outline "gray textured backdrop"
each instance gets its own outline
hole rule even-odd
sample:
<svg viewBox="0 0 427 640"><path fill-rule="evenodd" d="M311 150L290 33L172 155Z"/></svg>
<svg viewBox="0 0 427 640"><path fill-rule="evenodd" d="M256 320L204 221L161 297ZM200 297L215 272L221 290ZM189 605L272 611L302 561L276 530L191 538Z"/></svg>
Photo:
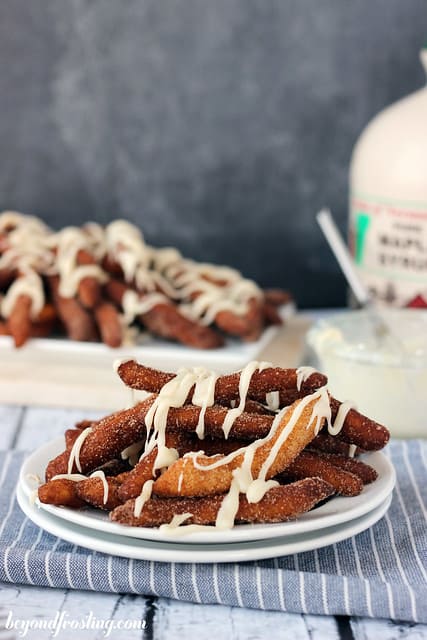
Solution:
<svg viewBox="0 0 427 640"><path fill-rule="evenodd" d="M385 105L422 85L424 77L416 56L427 35L427 6L424 0L82 0L0 0L0 138L2 157L0 168L0 206L35 213L54 226L94 219L103 222L122 215L140 224L148 241L156 245L173 244L194 258L231 264L265 285L290 286L301 306L338 305L345 301L345 285L312 218L322 204L331 206L344 230L347 212L347 173L352 146L368 119Z"/></svg>

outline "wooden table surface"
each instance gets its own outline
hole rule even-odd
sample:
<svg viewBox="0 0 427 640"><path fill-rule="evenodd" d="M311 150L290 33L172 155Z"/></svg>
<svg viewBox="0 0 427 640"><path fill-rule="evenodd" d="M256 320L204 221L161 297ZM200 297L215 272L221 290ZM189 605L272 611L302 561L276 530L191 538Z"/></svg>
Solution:
<svg viewBox="0 0 427 640"><path fill-rule="evenodd" d="M162 598L42 588L18 584L0 583L0 640L10 640L23 637L39 640L57 637L61 640L116 638L123 640L145 639L192 640L216 639L239 640L264 638L294 640L358 640L427 639L427 625L398 623L387 620L304 615L244 609L218 605L199 605ZM32 451L44 443L62 434L64 430L83 418L97 418L106 412L91 410L36 406L14 406L0 405L0 448ZM4 629L9 616L25 625L35 621L51 621L58 615L68 622L86 619L91 613L99 621L109 621L115 626L107 636L104 629L74 630L70 628L61 630L55 637L49 629L25 630L24 626L14 630ZM263 359L277 359L277 342L263 354ZM297 348L285 366L295 366L300 355ZM294 327L295 335L301 337L301 328L307 328L304 321ZM139 629L118 629L126 622L135 624Z"/></svg>

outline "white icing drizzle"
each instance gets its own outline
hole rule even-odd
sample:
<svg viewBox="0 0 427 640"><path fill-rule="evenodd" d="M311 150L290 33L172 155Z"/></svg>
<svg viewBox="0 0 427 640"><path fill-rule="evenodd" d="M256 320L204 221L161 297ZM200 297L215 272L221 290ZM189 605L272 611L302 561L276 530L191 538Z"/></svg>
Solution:
<svg viewBox="0 0 427 640"><path fill-rule="evenodd" d="M92 478L97 478L101 479L103 486L103 502L104 506L107 502L109 493L109 487L105 474L102 470L97 470L92 473L89 477Z"/></svg>
<svg viewBox="0 0 427 640"><path fill-rule="evenodd" d="M42 482L40 476L36 474L31 473L27 473L25 476L26 480L37 484L38 485L42 484Z"/></svg>
<svg viewBox="0 0 427 640"><path fill-rule="evenodd" d="M68 474L72 474L73 464L75 464L79 472L83 471L82 470L79 457L80 455L81 446L87 437L92 431L92 427L88 427L81 432L75 441L70 452L68 464Z"/></svg>
<svg viewBox="0 0 427 640"><path fill-rule="evenodd" d="M168 298L163 294L156 292L141 295L132 290L127 290L122 299L123 317L126 324L131 324L137 316L146 313L159 304L163 304L168 302Z"/></svg>
<svg viewBox="0 0 427 640"><path fill-rule="evenodd" d="M34 271L27 271L26 273L15 280L9 288L1 303L1 315L5 318L9 317L19 296L23 295L28 296L31 300L31 316L34 320L42 309L45 302L45 298L42 281L39 275Z"/></svg>
<svg viewBox="0 0 427 640"><path fill-rule="evenodd" d="M167 446L163 446L159 449L153 469L155 471L160 469L167 468L173 464L179 457L178 451L174 448L168 448Z"/></svg>
<svg viewBox="0 0 427 640"><path fill-rule="evenodd" d="M78 265L78 254L80 250L86 250L92 254L92 237L83 228L71 227L67 227L52 236L51 241L52 246L56 251L56 260L55 262L56 270L60 278L59 285L59 291L60 295L67 298L75 296L80 282L84 277L92 277L96 279L101 283L107 281L107 276L98 264Z"/></svg>
<svg viewBox="0 0 427 640"><path fill-rule="evenodd" d="M239 405L236 407L229 410L223 423L222 428L225 439L227 439L234 422L244 411L249 386L254 372L271 366L271 364L262 362L252 361L247 364L240 374L239 387Z"/></svg>
<svg viewBox="0 0 427 640"><path fill-rule="evenodd" d="M355 455L357 449L357 445L351 444L349 446L348 457L353 458Z"/></svg>
<svg viewBox="0 0 427 640"><path fill-rule="evenodd" d="M132 444L126 448L121 452L121 458L124 460L129 460L130 466L135 466L138 461L140 457L141 450L143 450L145 442L143 439Z"/></svg>
<svg viewBox="0 0 427 640"><path fill-rule="evenodd" d="M170 464L177 459L178 455L175 449L168 449L165 444L165 435L168 410L172 407L179 407L183 406L193 385L197 391L198 384L206 384L205 380L212 374L204 368L197 367L193 369L180 369L174 378L164 385L146 415L145 419L145 423L147 430L147 437L145 453L149 453L156 445L158 448L158 452L154 466L154 469L159 469ZM199 392L198 391L196 399L198 399Z"/></svg>
<svg viewBox="0 0 427 640"><path fill-rule="evenodd" d="M218 529L230 529L233 527L239 504L240 485L238 479L234 477L229 490L222 501L222 502L217 514L215 525Z"/></svg>
<svg viewBox="0 0 427 640"><path fill-rule="evenodd" d="M296 369L297 376L297 390L300 391L303 383L309 378L312 374L317 372L317 370L312 367L308 366L302 366Z"/></svg>
<svg viewBox="0 0 427 640"><path fill-rule="evenodd" d="M200 371L200 376L195 383L195 387L192 398L192 403L197 406L200 406L201 408L196 429L196 433L199 439L203 439L205 435L205 426L204 419L207 407L213 405L215 401L215 386L219 376L216 373L205 370L206 371Z"/></svg>
<svg viewBox="0 0 427 640"><path fill-rule="evenodd" d="M346 401L340 404L335 420L333 424L329 420L328 427L328 431L331 435L335 436L339 434L342 429L344 425L345 420L348 412L356 406L350 401Z"/></svg>
<svg viewBox="0 0 427 640"><path fill-rule="evenodd" d="M280 396L279 391L274 391L266 393L266 404L267 406L270 410L275 411L279 409L280 403Z"/></svg>
<svg viewBox="0 0 427 640"><path fill-rule="evenodd" d="M181 472L180 473L178 480L177 491L179 495L181 492L183 479L185 470L185 466L187 465L188 459L189 458L185 458L183 463Z"/></svg>
<svg viewBox="0 0 427 640"><path fill-rule="evenodd" d="M153 478L145 482L142 488L141 493L135 500L134 511L134 516L139 517L146 502L150 499L152 493L152 489L154 482Z"/></svg>
<svg viewBox="0 0 427 640"><path fill-rule="evenodd" d="M159 530L167 532L171 531L174 532L180 527L183 529L187 529L194 526L197 527L197 525L187 525L187 527L182 527L181 525L192 516L192 513L186 512L186 513L174 515L171 521L168 523L160 525ZM204 529L206 527L201 527Z"/></svg>
<svg viewBox="0 0 427 640"><path fill-rule="evenodd" d="M155 292L159 290L179 303L181 311L192 319L206 325L211 324L219 311L227 310L242 316L247 312L249 299L262 297L262 292L253 281L243 278L239 272L233 269L206 264L198 264L190 260L185 260L177 250L172 248L155 249L145 243L142 233L133 225L123 220L117 220L107 226L105 232L106 249L120 265L128 282L134 282L139 290L147 292ZM136 301L126 302L127 308L125 315L131 317ZM154 306L154 298L145 303Z"/></svg>

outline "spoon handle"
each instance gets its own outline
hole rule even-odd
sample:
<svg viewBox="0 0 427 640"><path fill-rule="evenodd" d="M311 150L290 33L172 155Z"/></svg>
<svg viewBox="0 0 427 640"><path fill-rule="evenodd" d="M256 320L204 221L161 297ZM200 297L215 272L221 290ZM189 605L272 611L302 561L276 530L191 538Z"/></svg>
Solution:
<svg viewBox="0 0 427 640"><path fill-rule="evenodd" d="M346 278L348 283L360 305L365 308L370 302L370 296L364 285L361 281L355 268L353 260L349 251L337 227L329 209L323 209L316 215L317 221L323 232L327 241L341 268Z"/></svg>

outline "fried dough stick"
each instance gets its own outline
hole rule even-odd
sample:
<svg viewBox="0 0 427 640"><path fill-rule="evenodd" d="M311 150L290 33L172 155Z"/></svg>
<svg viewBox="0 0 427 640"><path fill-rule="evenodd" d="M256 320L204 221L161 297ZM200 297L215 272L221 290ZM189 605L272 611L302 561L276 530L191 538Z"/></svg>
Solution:
<svg viewBox="0 0 427 640"><path fill-rule="evenodd" d="M67 478L55 478L40 486L38 490L38 495L40 502L57 506L65 506L71 508L80 508L86 505L90 505L102 509L110 511L123 502L118 496L118 490L121 484L120 477L109 476L105 478L108 488L107 495L107 499L104 503L104 485L102 480L98 477L91 477L78 481Z"/></svg>
<svg viewBox="0 0 427 640"><path fill-rule="evenodd" d="M98 332L94 321L92 315L81 306L77 299L73 298L65 298L59 294L59 278L56 276L50 276L49 283L53 300L59 316L64 325L69 338L78 341L96 341L98 338Z"/></svg>
<svg viewBox="0 0 427 640"><path fill-rule="evenodd" d="M217 348L224 345L224 341L222 336L209 327L203 326L191 320L182 314L174 303L166 301L160 302L153 307L148 311L140 314L138 318L147 329L154 334L167 339L174 340L191 347L203 349L208 349ZM126 292L133 289L130 286L117 280L111 279L105 284L105 290L110 299L118 306L122 307L123 298ZM140 294L142 301L144 294Z"/></svg>
<svg viewBox="0 0 427 640"><path fill-rule="evenodd" d="M25 295L20 295L17 299L9 317L4 323L4 327L0 334L7 335L11 335L17 348L24 345L29 337L45 337L50 335L57 319L57 315L54 306L50 304L45 304L39 314L33 319L31 313L32 302L30 297Z"/></svg>
<svg viewBox="0 0 427 640"><path fill-rule="evenodd" d="M121 502L124 502L131 498L135 498L140 494L145 482L155 477L154 465L157 454L157 448L154 448L150 453L142 457L131 471L125 474L122 474L122 483L118 491Z"/></svg>
<svg viewBox="0 0 427 640"><path fill-rule="evenodd" d="M239 337L244 341L249 342L256 341L262 332L264 327L264 320L263 307L257 299L253 298L248 301L248 308L245 314L239 315L231 311L225 310L220 311L215 315L215 322L216 326L227 334Z"/></svg>
<svg viewBox="0 0 427 640"><path fill-rule="evenodd" d="M76 490L77 495L83 502L100 509L110 511L123 502L119 497L118 492L121 485L120 479L110 476L105 478L108 488L107 495L104 497L104 484L101 478L97 477L90 477L77 483ZM107 498L104 503L105 497Z"/></svg>
<svg viewBox="0 0 427 640"><path fill-rule="evenodd" d="M297 399L312 393L321 387L325 386L327 382L327 377L318 372L312 373L306 380L302 382L299 390L297 369L286 369L278 367L270 367L260 371L256 369L251 378L248 393L249 398L261 403L265 402L266 394L273 391L279 391L281 407L291 404ZM161 372L138 363L132 359L121 364L118 368L118 374L124 383L131 388L158 393L164 385L175 377L174 373ZM216 382L215 389L215 403L229 406L231 401L239 399L239 392L240 372L228 375L220 376ZM192 396L191 390L188 398Z"/></svg>
<svg viewBox="0 0 427 640"><path fill-rule="evenodd" d="M278 288L264 289L263 310L265 325L282 325L284 321L280 314L278 309L283 305L290 304L293 300L291 294L287 291Z"/></svg>
<svg viewBox="0 0 427 640"><path fill-rule="evenodd" d="M127 447L145 437L146 433L145 417L156 396L152 396L131 408L114 413L98 421L86 421L78 424L78 429L67 430L66 434L67 444L66 450L48 463L46 473L47 480L55 475L67 473L69 456L69 451L80 433L85 428L91 428L92 430L82 444L79 457L83 473L89 473L101 465L120 456L121 452ZM230 442L235 438L241 438L247 441L266 435L271 427L273 419L270 415L248 414L244 413L235 420L230 432ZM179 436L183 439L186 431L195 431L201 408L188 405L184 407L170 408L167 417L168 433L167 438ZM205 414L205 426L206 434L216 436L223 436L222 425L228 410L222 407L208 407ZM203 449L203 440L199 440L196 450ZM176 447L176 441L167 446ZM73 472L78 470L73 464Z"/></svg>
<svg viewBox="0 0 427 640"><path fill-rule="evenodd" d="M153 486L153 493L164 497L181 496L198 496L211 495L225 492L230 488L233 476L233 471L242 466L248 451L248 447L244 447L241 451L231 455L229 459L221 455L210 457L198 454L196 462L194 457L188 457L180 458L167 469L163 473L155 482ZM285 412L271 437L265 438L254 451L250 467L253 479L258 477L264 464L268 462L268 467L265 474L265 479L271 478L284 470L306 446L314 436L318 425L314 416L316 405L321 402L319 398L314 398L303 404L304 400L298 400Z"/></svg>
<svg viewBox="0 0 427 640"><path fill-rule="evenodd" d="M178 431L174 431L165 433L165 443L167 447L176 449L180 457L189 452L193 452L198 451L203 448L204 453L208 455L215 455L219 453L227 454L247 444L247 441L233 439L227 440L208 437L202 440L190 433ZM122 502L140 495L142 489L145 482L156 477L159 473L154 471L154 465L157 455L157 446L152 451L147 454L142 456L133 469L126 473L121 474L122 484L119 490L119 494Z"/></svg>
<svg viewBox="0 0 427 640"><path fill-rule="evenodd" d="M241 523L267 523L282 522L293 519L311 509L319 502L327 498L333 494L333 489L329 484L318 478L309 478L288 485L272 487L258 503L248 503L245 496L241 494L235 521ZM134 526L156 527L170 522L174 516L188 513L192 515L186 520L185 524L214 525L224 497L220 494L207 497L195 498L153 498L147 501L138 517L134 516L135 500L130 500L113 510L110 515L111 520L125 525Z"/></svg>
<svg viewBox="0 0 427 640"><path fill-rule="evenodd" d="M302 451L292 463L287 467L283 473L275 477L280 481L292 481L310 477L319 477L333 486L336 493L346 496L355 496L361 493L363 489L363 482L360 477L350 472L335 466L329 461L325 459L313 452Z"/></svg>
<svg viewBox="0 0 427 640"><path fill-rule="evenodd" d="M350 409L346 416L342 430L340 432L340 438L350 444L354 444L367 451L378 450L383 448L388 442L390 435L389 431L382 425L365 416L354 409ZM341 403L331 396L330 400L332 416L333 421L336 417Z"/></svg>
<svg viewBox="0 0 427 640"><path fill-rule="evenodd" d="M296 399L307 396L326 384L327 378L319 372L312 373L302 384L299 391L297 387L297 369L271 368L254 372L249 387L248 396L258 402L264 402L266 393L276 390L280 393L280 406L285 406L292 403ZM366 450L378 450L384 447L389 439L389 432L384 426L374 421L352 408L346 416L342 430L339 435L342 440ZM120 365L118 371L119 375L126 385L136 389L144 388L148 391L156 391L173 378L175 374L159 372L139 364L134 361L127 361ZM239 386L240 374L235 373L218 378L215 389L215 401L221 404L228 404L239 397ZM332 421L336 418L341 403L330 396L331 412ZM191 399L192 392L188 395Z"/></svg>
<svg viewBox="0 0 427 640"><path fill-rule="evenodd" d="M373 482L377 479L378 475L374 468L360 460L336 454L319 453L320 458L326 460L335 466L351 473L357 476L362 480L363 484L369 484Z"/></svg>
<svg viewBox="0 0 427 640"><path fill-rule="evenodd" d="M326 384L327 378L318 372L313 373L302 383L299 392L297 386L297 369L270 368L259 371L255 371L251 379L248 394L251 398L259 402L263 402L267 393L274 390L279 391L281 406L290 404L299 397L307 396ZM389 437L389 431L383 426L361 414L352 408L345 418L343 427L339 435L340 439L366 450L379 450L387 444ZM175 374L162 372L150 368L130 360L119 364L118 373L123 382L132 388L158 393L164 385L175 377ZM229 405L231 401L239 399L239 387L240 373L235 373L219 377L215 387L215 401L220 404ZM341 403L334 398L330 398L332 420L336 418ZM190 423L192 413L188 410L186 425ZM219 436L219 431L215 432L207 431L208 435ZM258 432L254 437L262 437L267 434ZM234 433L232 437L240 437L240 434ZM187 402L192 396L191 390Z"/></svg>
<svg viewBox="0 0 427 640"><path fill-rule="evenodd" d="M89 472L109 461L120 456L122 450L146 436L146 429L144 419L154 399L154 395L131 408L113 414L93 423L89 423L81 426L92 427L92 431L83 443L80 452L80 460L84 473ZM266 436L270 430L273 422L273 416L243 413L236 418L229 434L230 440L233 444L220 451L228 452L234 449L234 440L252 440ZM184 431L196 432L201 408L187 405L183 407L170 408L167 417L167 429L171 436L175 431L178 435ZM206 408L205 417L205 434L210 437L219 438L224 438L222 426L227 412L226 408L214 406ZM65 451L48 463L46 474L47 480L55 475L67 473L69 452ZM363 441L366 449L375 449L366 437ZM203 439L195 446L196 451L203 450ZM348 452L348 445L340 441L344 451ZM208 453L212 454L212 448L208 448ZM337 437L327 436L328 440ZM309 445L316 441L318 435Z"/></svg>
<svg viewBox="0 0 427 640"><path fill-rule="evenodd" d="M346 456L350 456L350 447L351 445L340 438L340 434L333 436L329 434L324 430L320 433L311 441L309 448L332 454L340 454ZM356 456L365 451L358 446L355 451Z"/></svg>
<svg viewBox="0 0 427 640"><path fill-rule="evenodd" d="M43 307L39 314L35 317L32 323L31 330L31 337L45 337L50 335L57 321L58 317L54 305L50 303L46 303Z"/></svg>
<svg viewBox="0 0 427 640"><path fill-rule="evenodd" d="M77 482L73 480L65 478L60 478L56 479L53 479L42 485L38 489L38 496L41 503L59 506L67 506L71 508L81 508L86 503L77 495Z"/></svg>
<svg viewBox="0 0 427 640"><path fill-rule="evenodd" d="M31 334L32 322L31 318L32 300L30 296L23 294L18 296L7 320L8 333L12 336L16 347L18 348L24 345L30 336Z"/></svg>
<svg viewBox="0 0 427 640"><path fill-rule="evenodd" d="M93 427L87 427L91 430L82 444L79 457L82 473L89 473L103 464L119 456L122 451L145 436L146 430L144 419L147 412L154 400L154 396L150 396L142 402L129 409L118 411L96 422ZM55 475L67 473L70 451L64 451L48 463L46 470L47 481ZM74 463L72 472L78 471L76 464Z"/></svg>
<svg viewBox="0 0 427 640"><path fill-rule="evenodd" d="M239 438L250 440L266 436L270 430L274 417L266 414L244 413L238 416L235 420L229 434L229 438ZM186 405L182 407L169 409L167 420L168 430L172 432L177 431L195 432L197 428L201 408L191 405ZM215 405L207 408L204 415L205 435L220 438L224 438L223 424L229 410L221 406Z"/></svg>
<svg viewBox="0 0 427 640"><path fill-rule="evenodd" d="M84 308L91 309L98 305L101 301L101 286L99 280L92 276L85 276L78 282L78 299ZM77 252L76 261L78 266L91 265L96 265L97 263L96 259L85 249L81 249Z"/></svg>
<svg viewBox="0 0 427 640"><path fill-rule="evenodd" d="M282 480L287 476L286 480L317 476L330 483L335 488L336 492L345 495L357 495L362 489L362 485L372 483L377 477L377 472L369 465L361 461L341 455L327 454L321 452L304 449L295 459L282 475ZM177 433L168 433L167 446L172 446L178 450L180 457L189 452L197 452L200 448L208 457L220 454L226 455L246 445L246 441L237 439L225 440L208 437L201 440L191 434ZM139 491L135 488L135 495L128 495L126 499L139 495L147 475L139 486ZM171 437L175 435L179 436L176 440Z"/></svg>
<svg viewBox="0 0 427 640"><path fill-rule="evenodd" d="M112 303L105 301L101 301L94 309L95 320L103 343L113 348L117 348L122 345L123 337L123 332L122 327L117 309Z"/></svg>

